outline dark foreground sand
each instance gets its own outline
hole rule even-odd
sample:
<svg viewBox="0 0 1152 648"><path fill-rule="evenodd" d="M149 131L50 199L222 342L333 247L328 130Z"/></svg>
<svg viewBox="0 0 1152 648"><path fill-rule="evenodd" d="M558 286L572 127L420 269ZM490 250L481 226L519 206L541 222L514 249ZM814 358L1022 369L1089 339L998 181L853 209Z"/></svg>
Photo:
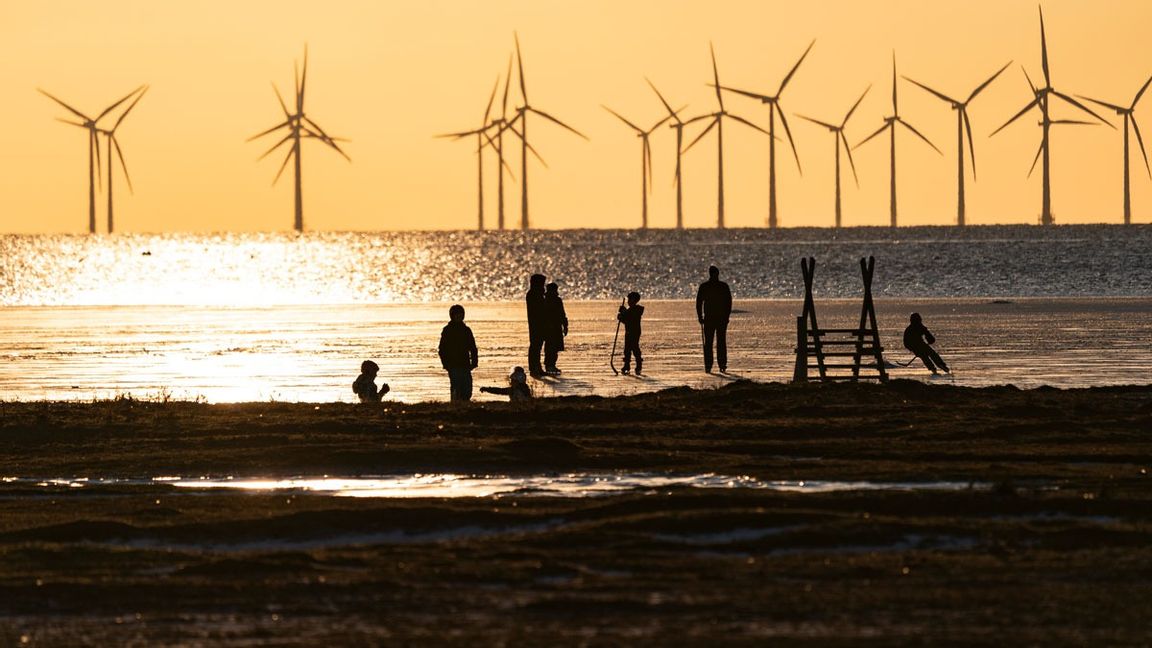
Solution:
<svg viewBox="0 0 1152 648"><path fill-rule="evenodd" d="M0 645L120 645L138 643L241 645L473 644L552 645L835 643L858 644L1147 644L1152 633L1152 386L1080 390L967 389L899 381L886 385L735 385L712 391L677 390L620 399L577 398L456 408L442 404L380 407L264 403L214 406L188 403L0 404L0 474L23 477L280 476L444 472L523 474L556 471L708 472L782 479L981 482L992 486L957 492L859 492L823 494L677 489L602 498L353 499L294 493L190 492L163 485L71 489L0 483Z"/></svg>

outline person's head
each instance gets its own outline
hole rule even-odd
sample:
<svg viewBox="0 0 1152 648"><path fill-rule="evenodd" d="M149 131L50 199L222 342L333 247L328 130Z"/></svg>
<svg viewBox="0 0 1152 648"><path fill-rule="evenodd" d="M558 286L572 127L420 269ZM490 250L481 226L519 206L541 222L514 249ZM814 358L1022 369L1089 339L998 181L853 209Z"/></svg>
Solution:
<svg viewBox="0 0 1152 648"><path fill-rule="evenodd" d="M378 364L370 360L366 360L361 363L361 373L366 375L373 376L377 375L379 371L379 367Z"/></svg>
<svg viewBox="0 0 1152 648"><path fill-rule="evenodd" d="M715 280L719 279L719 275L720 271L716 266L712 265L708 269L710 279Z"/></svg>
<svg viewBox="0 0 1152 648"><path fill-rule="evenodd" d="M558 295L558 284L553 282L554 283L548 283L546 287L546 293L549 295Z"/></svg>
<svg viewBox="0 0 1152 648"><path fill-rule="evenodd" d="M510 383L526 383L527 377L524 369L520 366L513 367L513 369L508 378Z"/></svg>
<svg viewBox="0 0 1152 648"><path fill-rule="evenodd" d="M627 299L629 306L635 305L639 302L641 298L641 293L633 291L627 295Z"/></svg>
<svg viewBox="0 0 1152 648"><path fill-rule="evenodd" d="M920 324L922 320L921 315L917 312L913 312L910 316L910 322L913 324Z"/></svg>
<svg viewBox="0 0 1152 648"><path fill-rule="evenodd" d="M453 322L462 322L465 317L465 310L463 306L457 304L450 307L449 312L450 320Z"/></svg>
<svg viewBox="0 0 1152 648"><path fill-rule="evenodd" d="M532 274L530 280L530 287L533 288L543 289L546 281L545 275L539 274Z"/></svg>

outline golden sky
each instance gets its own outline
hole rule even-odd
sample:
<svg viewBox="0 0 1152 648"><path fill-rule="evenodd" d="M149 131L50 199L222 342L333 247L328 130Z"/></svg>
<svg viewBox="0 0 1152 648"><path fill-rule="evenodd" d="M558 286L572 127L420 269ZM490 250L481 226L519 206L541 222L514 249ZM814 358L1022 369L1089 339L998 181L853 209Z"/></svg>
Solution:
<svg viewBox="0 0 1152 648"><path fill-rule="evenodd" d="M714 111L708 44L714 42L723 83L771 94L812 38L817 43L783 96L804 169L801 178L786 146L776 149L781 226L826 226L832 224L832 135L793 116L794 112L837 121L868 83L874 86L847 129L853 145L877 128L890 110L890 60L895 48L900 72L954 96L964 95L1009 60L1016 61L971 107L979 177L968 185L968 218L971 223L1036 223L1040 207L1039 171L1025 177L1039 141L1038 115L1020 120L992 139L986 136L1032 99L1019 65L1040 79L1038 5L1029 1L817 0L811 1L525 0L399 2L392 0L200 0L196 2L46 0L0 3L0 91L4 96L0 139L0 232L82 232L87 228L87 144L83 130L54 121L68 114L36 91L38 86L93 114L143 82L152 88L118 131L137 193L117 181L117 222L119 231L286 230L292 227L291 174L270 186L280 159L255 160L265 148L244 139L282 120L270 82L291 94L293 60L310 46L307 113L331 134L350 138L351 164L313 140L304 144L305 227L314 230L462 229L476 227L476 162L470 143L433 139L434 134L475 127L519 32L532 103L588 134L589 142L535 119L529 138L551 167L529 167L534 227L635 227L640 219L639 141L599 105L603 103L642 125L658 120L663 109L643 80L647 75L688 115ZM1152 72L1145 33L1152 24L1152 4L1146 0L1049 0L1044 6L1054 88L1126 105ZM898 139L901 223L950 224L956 217L955 115L946 104L901 80L900 114L940 146L943 157L904 132ZM1058 223L1121 221L1121 132L1102 125L1053 129L1053 210ZM738 124L725 127L728 226L763 226L767 215L767 138ZM845 175L844 224L883 225L888 219L888 149L886 135L856 150L860 189ZM712 135L684 156L686 225L703 228L715 223L716 147ZM674 225L673 133L663 128L652 138L655 170L649 223L656 228ZM1133 137L1133 213L1136 222L1152 221L1152 189ZM767 107L729 94L727 109L767 127ZM519 221L519 183L509 181L507 220ZM487 216L495 218L495 165L487 165ZM1148 115L1152 99L1145 99L1136 116ZM101 196L96 219L103 224L105 209ZM1054 117L1077 117L1073 110L1060 109ZM519 177L518 149L509 160Z"/></svg>

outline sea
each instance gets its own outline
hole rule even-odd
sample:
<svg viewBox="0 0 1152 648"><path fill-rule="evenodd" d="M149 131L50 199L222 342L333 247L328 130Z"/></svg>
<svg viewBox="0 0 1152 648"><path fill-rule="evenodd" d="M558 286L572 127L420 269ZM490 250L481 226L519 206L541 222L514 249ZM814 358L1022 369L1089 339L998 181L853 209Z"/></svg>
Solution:
<svg viewBox="0 0 1152 648"><path fill-rule="evenodd" d="M571 323L559 376L532 382L538 396L627 394L681 386L715 388L733 380L786 381L793 376L796 319L804 296L800 259L816 259L814 297L822 327L854 327L859 322L863 287L859 260L873 256L877 265L872 287L886 360L899 365L912 359L899 340L910 312L922 313L953 373L935 378L919 363L891 369L892 377L973 386L1006 384L1065 388L1148 383L1152 364L1152 226L1148 225L1073 225L816 229L652 230L106 235L0 235L0 401L88 401L129 397L148 400L352 402L351 386L364 359L377 361L391 402L446 400L449 386L435 351L450 304L463 304L481 352L475 385L503 385L512 366L525 364L528 342L523 299L531 273L541 273L559 284ZM729 330L729 375L704 374L694 302L696 288L714 263L732 288L736 307ZM616 310L623 295L634 290L643 293L645 376L616 376L622 339L613 355Z"/></svg>

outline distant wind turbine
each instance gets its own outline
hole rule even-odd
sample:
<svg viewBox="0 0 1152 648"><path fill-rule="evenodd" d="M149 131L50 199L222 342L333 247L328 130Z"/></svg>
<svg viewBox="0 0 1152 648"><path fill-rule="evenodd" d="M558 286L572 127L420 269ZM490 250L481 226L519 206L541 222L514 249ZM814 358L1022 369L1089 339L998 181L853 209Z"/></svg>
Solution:
<svg viewBox="0 0 1152 648"><path fill-rule="evenodd" d="M477 139L478 177L478 230L484 230L484 188L483 173L484 169L483 158L483 150L486 145L492 145L495 149L495 144L488 132L494 126L489 121L489 116L499 84L499 78L497 78L479 128L467 131L446 134L436 136L442 138L464 139L475 135Z"/></svg>
<svg viewBox="0 0 1152 648"><path fill-rule="evenodd" d="M769 132L741 117L726 111L723 102L717 64L713 46L710 42L710 49L714 78L714 88L719 107L717 112L701 115L688 119L685 124L689 124L703 120L710 120L709 125L684 149L685 153L690 149L715 127L717 129L718 163L718 185L717 228L722 230L725 226L725 221L723 149L723 118L729 118L748 126L771 137Z"/></svg>
<svg viewBox="0 0 1152 648"><path fill-rule="evenodd" d="M851 147L844 133L845 128L848 121L869 91L871 86L869 86L852 106L838 125L822 121L802 115L797 115L801 118L826 128L834 135L835 161L835 227L839 229L842 225L841 210L840 151L842 145L850 164L857 187L859 186L858 178L851 152Z"/></svg>
<svg viewBox="0 0 1152 648"><path fill-rule="evenodd" d="M796 147L783 108L780 103L782 93L814 45L814 39L785 77L774 95L765 95L729 87L722 87L723 90L735 93L759 100L770 107L770 118L768 132L771 136L769 140L769 210L768 225L770 229L776 229L778 224L776 189L776 152L775 120L778 113L793 153L799 170L802 175L802 170Z"/></svg>
<svg viewBox="0 0 1152 648"><path fill-rule="evenodd" d="M142 85L108 107L94 118L89 117L83 113L42 89L37 89L40 93L51 99L81 119L79 122L67 119L57 118L59 121L88 130L89 174L89 233L96 233L96 212L95 193L102 164L100 151L98 122L126 101L144 90L146 86Z"/></svg>
<svg viewBox="0 0 1152 648"><path fill-rule="evenodd" d="M606 106L601 106L620 120L634 131L641 140L642 144L641 150L642 170L641 176L642 196L642 208L641 229L648 229L648 196L651 186L652 164L649 137L656 129L669 120L669 116L664 117L647 129L643 129Z"/></svg>
<svg viewBox="0 0 1152 648"><path fill-rule="evenodd" d="M959 101L948 96L906 76L903 78L940 99L951 104L951 108L957 111L958 173L958 180L957 225L962 226L966 225L965 212L965 176L964 153L965 131L967 136L974 181L976 177L976 167L974 147L972 133L967 107L971 101L1000 75L1012 63L1010 61L972 91L965 101Z"/></svg>
<svg viewBox="0 0 1152 648"><path fill-rule="evenodd" d="M1088 125L1092 122L1065 119L1055 120L1050 119L1050 97L1055 96L1091 115L1103 123L1113 126L1097 114L1070 96L1054 89L1051 84L1042 9L1040 9L1041 52L1041 59L1045 87L1038 88L1028 79L1034 97L1032 101L990 135L994 135L1027 113L1034 107L1039 108L1041 114L1042 140L1029 172L1030 176L1038 160L1043 157L1042 176L1042 192L1041 225L1050 225L1054 222L1051 210L1050 161L1050 128L1054 124Z"/></svg>
<svg viewBox="0 0 1152 648"><path fill-rule="evenodd" d="M682 188L681 158L682 154L683 129L686 123L679 118L678 111L673 110L671 106L651 81L646 79L668 112L671 120L670 128L674 129L676 134L676 160L674 176L674 180L676 191L676 229L683 229Z"/></svg>
<svg viewBox="0 0 1152 648"><path fill-rule="evenodd" d="M879 135L886 130L890 130L890 227L897 227L896 139L897 124L902 125L926 143L938 153L943 154L934 144L899 115L897 96L896 61L894 52L893 54L892 93L892 99L893 115L884 118L884 125L859 143L853 148L858 148L865 143Z"/></svg>
<svg viewBox="0 0 1152 648"><path fill-rule="evenodd" d="M288 129L285 136L258 158L262 160L285 144L292 144L274 179L273 184L277 182L290 160L294 160L295 181L294 204L294 229L298 232L303 231L301 143L302 139L316 139L329 146L350 162L350 157L340 148L337 142L347 142L347 139L330 137L318 124L305 114L305 97L308 62L308 50L305 46L303 72L294 64L295 99L294 112L290 111L276 85L272 85L285 117L284 121L247 139L251 142L282 129Z"/></svg>
<svg viewBox="0 0 1152 648"><path fill-rule="evenodd" d="M118 118L110 130L98 129L98 132L106 136L108 155L109 159L107 201L107 231L111 234L114 230L114 203L113 199L114 171L115 165L112 154L114 148L130 192L134 192L126 164L119 141L116 136L116 132L119 127L147 91L146 86Z"/></svg>
<svg viewBox="0 0 1152 648"><path fill-rule="evenodd" d="M1130 177L1129 170L1129 124L1135 133L1150 178L1152 178L1152 172L1142 138L1134 113L1136 106L1152 82L1151 76L1136 94L1130 106L1125 107L1079 95L1078 97L1113 110L1124 118L1123 157L1123 199L1124 221L1125 226L1131 224Z"/></svg>
<svg viewBox="0 0 1152 648"><path fill-rule="evenodd" d="M543 159L528 142L527 117L529 113L534 113L587 140L585 135L551 115L532 106L527 97L523 63L518 35L514 33L519 80L522 101L522 105L516 108L516 117L509 123L509 127L522 141L521 170L521 228L525 230L529 229L528 177L528 154L530 150L543 164ZM518 121L520 130L515 129Z"/></svg>

